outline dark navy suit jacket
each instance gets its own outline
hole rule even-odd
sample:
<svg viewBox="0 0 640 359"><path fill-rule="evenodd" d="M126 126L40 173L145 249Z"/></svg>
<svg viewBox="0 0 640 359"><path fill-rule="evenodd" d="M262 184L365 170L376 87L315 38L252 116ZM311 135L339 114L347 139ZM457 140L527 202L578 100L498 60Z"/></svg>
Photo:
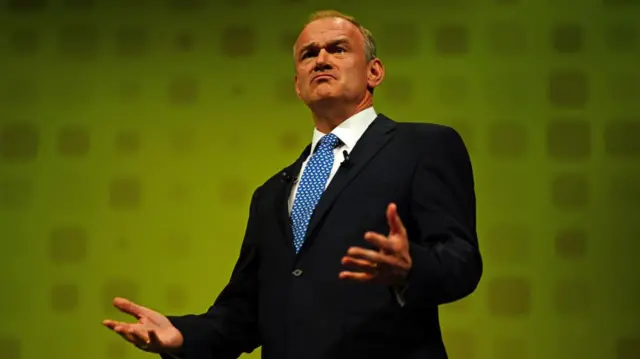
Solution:
<svg viewBox="0 0 640 359"><path fill-rule="evenodd" d="M447 359L440 330L438 305L463 298L475 290L482 275L482 263L476 232L476 206L472 168L467 150L459 134L449 126L421 123L398 123L380 114L362 136L325 191L313 215L301 253L295 253L287 203L293 184L292 179L311 150L309 145L294 163L269 179L253 193L246 232L237 261L229 282L211 307L204 314L168 317L184 335L184 346L177 355L185 359L233 359L262 345L263 359L353 359L357 358L422 359ZM363 239L364 232L373 231L385 234L389 231L385 213L390 202L395 202L408 232L413 263L404 297L407 304L400 306L393 289L383 285L339 280L338 273L344 269L340 261L350 246L373 247Z"/></svg>

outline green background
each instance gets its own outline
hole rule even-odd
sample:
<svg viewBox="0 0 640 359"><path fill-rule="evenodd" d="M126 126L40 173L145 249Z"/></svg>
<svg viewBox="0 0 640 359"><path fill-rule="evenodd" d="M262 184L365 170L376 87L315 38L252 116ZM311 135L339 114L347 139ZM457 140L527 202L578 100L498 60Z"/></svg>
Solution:
<svg viewBox="0 0 640 359"><path fill-rule="evenodd" d="M291 47L309 12L320 9L312 1L206 0L2 0L0 14L0 313L0 355L3 359L68 358L147 358L100 324L102 318L124 318L110 306L112 296L125 296L168 314L204 311L226 283L238 253L252 190L269 176L294 160L313 133L309 111L294 96ZM640 218L640 2L636 0L514 0L327 1L320 4L355 16L375 33L388 76L376 95L376 109L399 121L419 121L449 124L461 132L471 152L477 184L479 236L486 270L478 290L469 298L442 308L442 324L451 359L564 358L640 358L639 288Z"/></svg>

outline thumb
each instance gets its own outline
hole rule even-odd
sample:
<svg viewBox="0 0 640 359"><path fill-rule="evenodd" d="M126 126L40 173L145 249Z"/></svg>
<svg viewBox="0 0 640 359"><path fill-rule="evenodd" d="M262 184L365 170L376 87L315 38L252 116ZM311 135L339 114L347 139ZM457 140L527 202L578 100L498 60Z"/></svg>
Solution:
<svg viewBox="0 0 640 359"><path fill-rule="evenodd" d="M149 309L139 305L127 299L117 297L113 299L113 304L116 308L125 313L133 316L137 318L144 316L148 316L148 315L153 312Z"/></svg>
<svg viewBox="0 0 640 359"><path fill-rule="evenodd" d="M390 203L387 209L387 219L390 230L390 234L404 234L405 230L404 226L398 214L397 209L397 205L394 203Z"/></svg>

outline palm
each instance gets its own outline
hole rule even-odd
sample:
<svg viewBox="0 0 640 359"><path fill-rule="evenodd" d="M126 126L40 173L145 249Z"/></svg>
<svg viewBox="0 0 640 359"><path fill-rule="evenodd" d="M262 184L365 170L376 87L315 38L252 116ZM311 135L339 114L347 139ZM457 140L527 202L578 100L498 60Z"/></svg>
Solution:
<svg viewBox="0 0 640 359"><path fill-rule="evenodd" d="M166 317L159 313L153 311L146 316L142 316L138 321L137 325L146 332L153 331L155 332L158 340L158 344L162 347L169 348L178 347L181 335L180 333L171 323Z"/></svg>
<svg viewBox="0 0 640 359"><path fill-rule="evenodd" d="M342 258L342 264L353 266L356 270L340 272L339 278L361 281L373 281L395 286L404 284L412 265L412 261L409 249L409 243L406 230L398 214L396 205L392 202L387 208L386 215L390 230L387 235L374 232L366 232L363 238L379 249L368 249L360 247L352 247L348 249L346 256Z"/></svg>
<svg viewBox="0 0 640 359"><path fill-rule="evenodd" d="M138 305L125 299L119 298L114 299L114 306L126 313L138 318L137 322L133 323L120 322L111 320L106 320L102 323L119 334L128 341L146 351L158 353L165 351L178 349L182 346L183 338L179 330L173 326L171 322L164 315L152 310Z"/></svg>

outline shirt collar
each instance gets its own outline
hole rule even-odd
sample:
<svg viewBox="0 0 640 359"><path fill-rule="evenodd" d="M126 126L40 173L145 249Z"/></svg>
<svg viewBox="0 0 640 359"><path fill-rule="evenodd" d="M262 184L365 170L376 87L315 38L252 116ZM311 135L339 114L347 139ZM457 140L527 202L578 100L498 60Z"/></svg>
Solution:
<svg viewBox="0 0 640 359"><path fill-rule="evenodd" d="M343 122L330 132L337 136L344 145L345 149L349 152L354 148L357 142L369 126L375 119L378 116L373 107L370 107L355 114ZM318 142L325 134L321 132L316 128L314 128L311 151L310 153L313 153Z"/></svg>

